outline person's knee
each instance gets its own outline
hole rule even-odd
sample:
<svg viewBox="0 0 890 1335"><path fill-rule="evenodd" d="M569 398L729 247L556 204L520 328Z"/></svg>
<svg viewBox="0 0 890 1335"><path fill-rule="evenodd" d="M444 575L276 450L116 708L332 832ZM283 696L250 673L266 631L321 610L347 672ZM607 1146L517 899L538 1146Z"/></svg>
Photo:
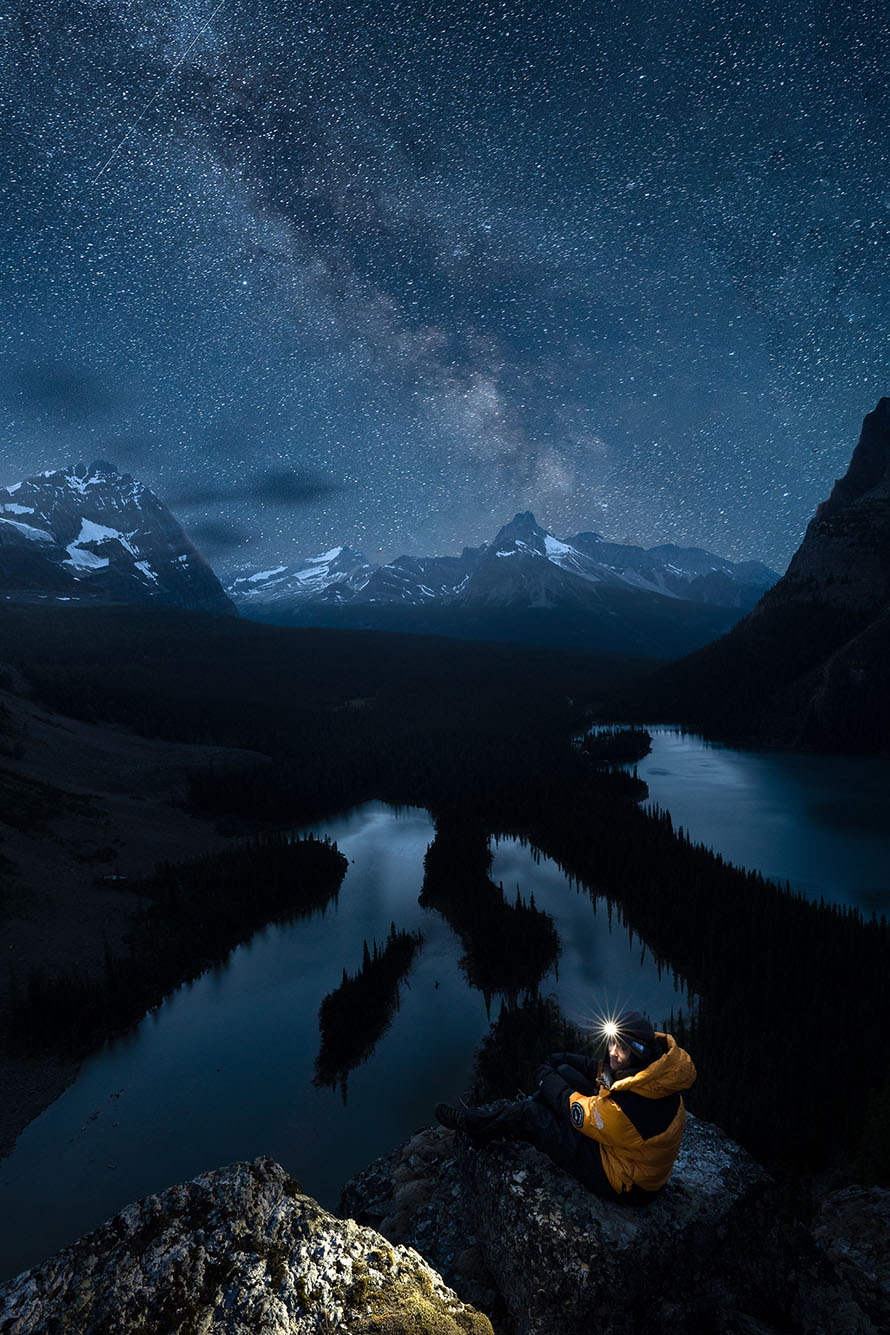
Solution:
<svg viewBox="0 0 890 1335"><path fill-rule="evenodd" d="M563 1064L556 1068L558 1073L574 1091L585 1095L596 1093L596 1087L577 1069L567 1064Z"/></svg>

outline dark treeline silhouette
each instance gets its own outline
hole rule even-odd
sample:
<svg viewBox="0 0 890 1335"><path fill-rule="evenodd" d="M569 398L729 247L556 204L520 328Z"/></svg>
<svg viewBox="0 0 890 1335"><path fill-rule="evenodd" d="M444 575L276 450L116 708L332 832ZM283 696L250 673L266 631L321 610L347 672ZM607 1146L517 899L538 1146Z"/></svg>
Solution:
<svg viewBox="0 0 890 1335"><path fill-rule="evenodd" d="M129 953L116 955L106 945L104 974L96 979L74 968L52 977L40 969L12 989L7 1041L15 1051L29 1051L43 1047L81 1050L133 1024L175 986L225 959L230 951L271 920L282 921L323 908L337 894L348 863L329 840L265 835L229 850L173 866L162 866L151 879L126 884L149 902L134 920L128 939Z"/></svg>
<svg viewBox="0 0 890 1335"><path fill-rule="evenodd" d="M459 936L466 952L460 962L470 983L485 993L487 1005L493 993L503 993L513 1000L522 991L534 991L559 954L559 941L551 916L535 908L533 894L529 902L522 901L517 888L515 902L508 901L501 886L496 886L487 876L492 860L488 837L482 830L467 824L453 824L439 820L435 839L428 849L424 861L425 876L419 902L423 907L438 909Z"/></svg>
<svg viewBox="0 0 890 1335"><path fill-rule="evenodd" d="M474 1055L474 1081L472 1096L474 1103L484 1103L503 1098L512 1099L534 1091L533 1073L549 1055L558 1052L574 1052L593 1055L596 1050L596 1040L565 1017L554 1000L536 994L516 1004L502 1003L499 1015Z"/></svg>
<svg viewBox="0 0 890 1335"><path fill-rule="evenodd" d="M635 728L598 728L584 735L582 745L584 752L599 764L614 764L631 763L643 759L651 750L651 736L645 729Z"/></svg>
<svg viewBox="0 0 890 1335"><path fill-rule="evenodd" d="M314 1083L321 1086L340 1087L345 1102L349 1073L367 1059L391 1023L394 1011L398 1009L400 984L409 971L423 940L422 934L400 931L393 925L383 946L363 944L363 961L360 969L352 976L344 969L341 984L323 999L319 1012L321 1044L315 1067Z"/></svg>
<svg viewBox="0 0 890 1335"><path fill-rule="evenodd" d="M700 1072L689 1106L720 1123L779 1174L799 1176L833 1170L890 1184L890 1067L885 1017L890 1011L890 941L886 922L865 922L857 913L806 903L694 846L663 815L646 813L635 804L646 788L631 775L606 768L569 742L640 667L587 654L344 632L288 631L157 609L0 609L0 630L22 669L48 702L165 736L248 747L269 757L239 769L195 774L192 792L204 811L237 827L304 822L370 798L428 807L439 827L522 837L558 862L594 894L604 895L659 959L695 991L701 1006L686 1036ZM866 1058L843 1062L843 1099L831 1096L839 1057L850 1034ZM472 874L492 892L485 865Z"/></svg>

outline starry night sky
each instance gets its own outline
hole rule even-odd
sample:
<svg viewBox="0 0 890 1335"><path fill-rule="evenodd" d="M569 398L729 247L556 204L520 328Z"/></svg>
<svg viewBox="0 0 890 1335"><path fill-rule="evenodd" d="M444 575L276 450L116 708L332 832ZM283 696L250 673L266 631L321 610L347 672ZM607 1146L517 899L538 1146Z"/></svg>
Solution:
<svg viewBox="0 0 890 1335"><path fill-rule="evenodd" d="M587 528L619 541L688 543L784 568L815 506L846 467L863 416L890 387L890 173L888 167L890 24L882 1L609 3L352 3L348 0L12 0L2 24L2 357L0 361L0 484L81 460L108 459L147 482L172 508L221 573L288 560L346 541L377 561L402 553L448 553L488 538L519 509L562 537Z"/></svg>

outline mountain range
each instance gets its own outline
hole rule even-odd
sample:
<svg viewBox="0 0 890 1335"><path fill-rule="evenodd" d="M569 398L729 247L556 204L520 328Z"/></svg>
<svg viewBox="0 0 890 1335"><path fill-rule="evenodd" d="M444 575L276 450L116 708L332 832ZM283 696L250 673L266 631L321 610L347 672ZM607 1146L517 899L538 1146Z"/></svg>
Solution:
<svg viewBox="0 0 890 1335"><path fill-rule="evenodd" d="M238 576L226 590L243 616L280 625L306 625L447 634L464 638L581 645L657 658L675 657L719 637L750 607L779 576L760 562L733 563L701 549L666 545L646 548L610 542L589 531L561 540L543 529L527 511L503 526L490 543L464 548L460 556L399 557L384 565L375 565L349 546L338 546L294 566L284 565Z"/></svg>
<svg viewBox="0 0 890 1335"><path fill-rule="evenodd" d="M56 601L142 604L161 603L196 610L233 613L234 608L210 566L165 505L147 487L103 460L42 474L0 490L0 597L8 601Z"/></svg>
<svg viewBox="0 0 890 1335"><path fill-rule="evenodd" d="M232 613L275 624L390 630L483 639L590 646L609 651L659 658L675 658L717 638L779 577L760 562L733 563L700 549L666 545L648 548L612 543L589 531L561 540L540 527L531 513L518 514L488 543L464 548L460 556L401 557L377 566L349 546L338 546L295 565L241 573L226 590L165 504L143 484L102 460L34 476L0 491L0 598L7 601L174 605L193 610Z"/></svg>
<svg viewBox="0 0 890 1335"><path fill-rule="evenodd" d="M890 398L884 397L866 417L846 475L836 482L827 500L819 506L785 574L725 637L658 672L634 699L620 702L620 715L676 720L705 732L749 743L818 749L869 751L890 749L890 702L887 691L887 665L890 660Z"/></svg>
<svg viewBox="0 0 890 1335"><path fill-rule="evenodd" d="M540 527L531 513L525 511L500 529L492 542L464 549L459 557L399 557L386 565L373 565L359 552L347 546L335 547L300 564L240 575L227 590L242 613L263 619L286 618L307 608L383 605L423 606L436 602L456 607L500 607L518 605L530 608L593 607L599 602L603 586L621 587L710 605L748 610L780 576L760 562L733 563L701 549L665 545L646 548L609 542L596 533L583 532L562 541Z"/></svg>

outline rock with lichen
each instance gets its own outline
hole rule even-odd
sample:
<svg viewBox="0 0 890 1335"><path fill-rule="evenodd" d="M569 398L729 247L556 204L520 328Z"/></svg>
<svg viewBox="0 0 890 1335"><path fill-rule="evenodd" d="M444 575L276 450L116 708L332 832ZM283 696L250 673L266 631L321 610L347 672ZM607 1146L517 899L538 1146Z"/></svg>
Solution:
<svg viewBox="0 0 890 1335"><path fill-rule="evenodd" d="M405 1245L392 1245L372 1229L328 1214L273 1160L261 1159L208 1173L132 1205L70 1247L0 1288L0 1332L4 1335L178 1335L327 1335L331 1332L386 1335L493 1335L487 1318L460 1300L418 1253Z"/></svg>
<svg viewBox="0 0 890 1335"><path fill-rule="evenodd" d="M600 1200L528 1145L500 1141L478 1150L465 1136L435 1128L417 1133L405 1146L372 1165L348 1183L339 1208L378 1229L391 1240L418 1248L463 1297L489 1313L496 1329L519 1335L551 1335L558 1330L596 1325L598 1335L651 1335L706 1330L752 1335L779 1331L815 1335L828 1330L846 1335L873 1335L888 1328L886 1307L839 1271L802 1228L786 1225L772 1180L750 1156L718 1128L691 1117L671 1181L652 1204L638 1208Z"/></svg>

